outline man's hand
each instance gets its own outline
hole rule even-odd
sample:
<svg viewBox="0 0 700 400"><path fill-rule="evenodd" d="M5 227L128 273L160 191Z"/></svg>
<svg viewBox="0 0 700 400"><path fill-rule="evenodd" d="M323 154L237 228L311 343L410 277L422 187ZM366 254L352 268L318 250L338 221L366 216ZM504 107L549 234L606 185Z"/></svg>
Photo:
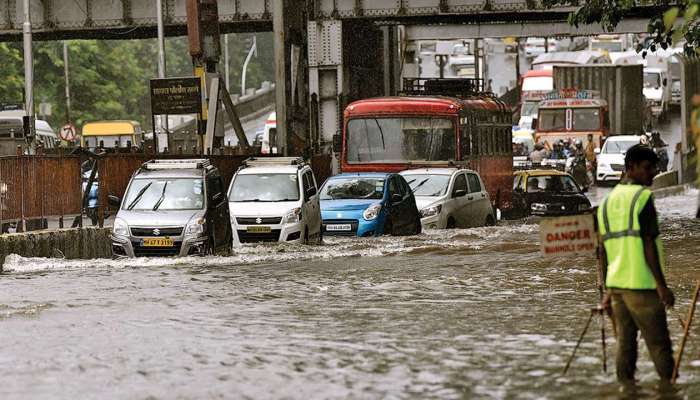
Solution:
<svg viewBox="0 0 700 400"><path fill-rule="evenodd" d="M658 295L661 301L665 306L669 308L673 307L675 302L675 298L673 292L666 286L658 285L657 290Z"/></svg>

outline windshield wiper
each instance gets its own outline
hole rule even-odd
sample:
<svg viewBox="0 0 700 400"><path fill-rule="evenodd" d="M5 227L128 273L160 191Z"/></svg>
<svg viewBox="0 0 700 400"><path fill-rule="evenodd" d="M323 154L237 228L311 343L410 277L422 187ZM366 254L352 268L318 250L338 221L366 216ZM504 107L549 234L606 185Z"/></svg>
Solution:
<svg viewBox="0 0 700 400"><path fill-rule="evenodd" d="M425 179L417 185L415 186L417 187L413 188L412 193L414 193L424 184L429 180L431 179L429 178L427 178Z"/></svg>
<svg viewBox="0 0 700 400"><path fill-rule="evenodd" d="M153 211L156 211L160 205L161 205L164 200L165 196L165 192L168 185L168 182L166 181L163 188L161 196L153 208Z"/></svg>
<svg viewBox="0 0 700 400"><path fill-rule="evenodd" d="M150 182L140 190L137 194L133 201L127 206L127 210L132 210L135 206L141 199L146 190L151 186L153 182Z"/></svg>

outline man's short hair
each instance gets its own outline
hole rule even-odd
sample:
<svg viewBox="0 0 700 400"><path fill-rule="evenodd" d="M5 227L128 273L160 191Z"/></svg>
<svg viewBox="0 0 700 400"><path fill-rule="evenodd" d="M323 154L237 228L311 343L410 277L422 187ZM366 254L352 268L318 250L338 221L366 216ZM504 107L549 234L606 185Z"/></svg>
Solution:
<svg viewBox="0 0 700 400"><path fill-rule="evenodd" d="M641 144L637 144L628 149L625 158L625 167L628 168L634 164L638 164L644 161L649 161L653 166L659 162L659 158L655 152L649 147Z"/></svg>

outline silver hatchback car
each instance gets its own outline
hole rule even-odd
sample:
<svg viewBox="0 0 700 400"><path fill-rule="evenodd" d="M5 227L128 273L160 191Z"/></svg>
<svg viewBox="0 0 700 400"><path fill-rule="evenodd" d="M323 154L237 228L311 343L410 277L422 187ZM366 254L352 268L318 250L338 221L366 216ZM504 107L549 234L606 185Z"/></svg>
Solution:
<svg viewBox="0 0 700 400"><path fill-rule="evenodd" d="M232 238L227 200L220 172L205 159L192 159L190 160L154 160L144 163L132 177L123 200L113 198L109 199L121 205L116 217L111 237L114 256L140 257L145 256L180 256L214 254L218 251L227 251L231 248Z"/></svg>

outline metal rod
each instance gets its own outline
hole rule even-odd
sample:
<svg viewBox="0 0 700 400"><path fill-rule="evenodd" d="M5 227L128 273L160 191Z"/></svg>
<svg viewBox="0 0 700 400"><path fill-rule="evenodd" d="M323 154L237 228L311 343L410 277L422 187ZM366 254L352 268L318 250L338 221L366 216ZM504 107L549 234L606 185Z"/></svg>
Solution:
<svg viewBox="0 0 700 400"><path fill-rule="evenodd" d="M686 342L689 335L690 329L694 315L695 310L697 301L700 294L700 281L698 281L695 289L688 313L688 317L684 324L684 332L675 362L674 368L671 379L671 383L675 384L677 379L682 358Z"/></svg>
<svg viewBox="0 0 700 400"><path fill-rule="evenodd" d="M571 362L572 362L579 347L588 329L594 315L594 314L595 313L591 312L584 328L572 353L566 364L566 365L562 373L564 375L566 374L570 366Z"/></svg>
<svg viewBox="0 0 700 400"><path fill-rule="evenodd" d="M607 374L607 356L606 345L605 322L605 314L602 308L599 309L600 319L601 339L602 343L603 365L603 372Z"/></svg>
<svg viewBox="0 0 700 400"><path fill-rule="evenodd" d="M70 91L69 68L68 45L67 41L63 41L63 52L64 68L65 90L66 112L66 122L69 123L71 122L71 104Z"/></svg>
<svg viewBox="0 0 700 400"><path fill-rule="evenodd" d="M30 11L30 0L23 0L23 12L24 16L23 29L23 48L25 88L25 115L29 117L29 123L32 136L34 137L34 109L33 86L33 63L32 40L32 31Z"/></svg>
<svg viewBox="0 0 700 400"><path fill-rule="evenodd" d="M287 122L287 107L288 71L286 66L287 62L287 47L289 40L286 34L285 17L285 0L272 0L273 31L274 39L275 86L276 94L275 98L277 131L277 138L278 154L288 155L287 140L288 133Z"/></svg>

